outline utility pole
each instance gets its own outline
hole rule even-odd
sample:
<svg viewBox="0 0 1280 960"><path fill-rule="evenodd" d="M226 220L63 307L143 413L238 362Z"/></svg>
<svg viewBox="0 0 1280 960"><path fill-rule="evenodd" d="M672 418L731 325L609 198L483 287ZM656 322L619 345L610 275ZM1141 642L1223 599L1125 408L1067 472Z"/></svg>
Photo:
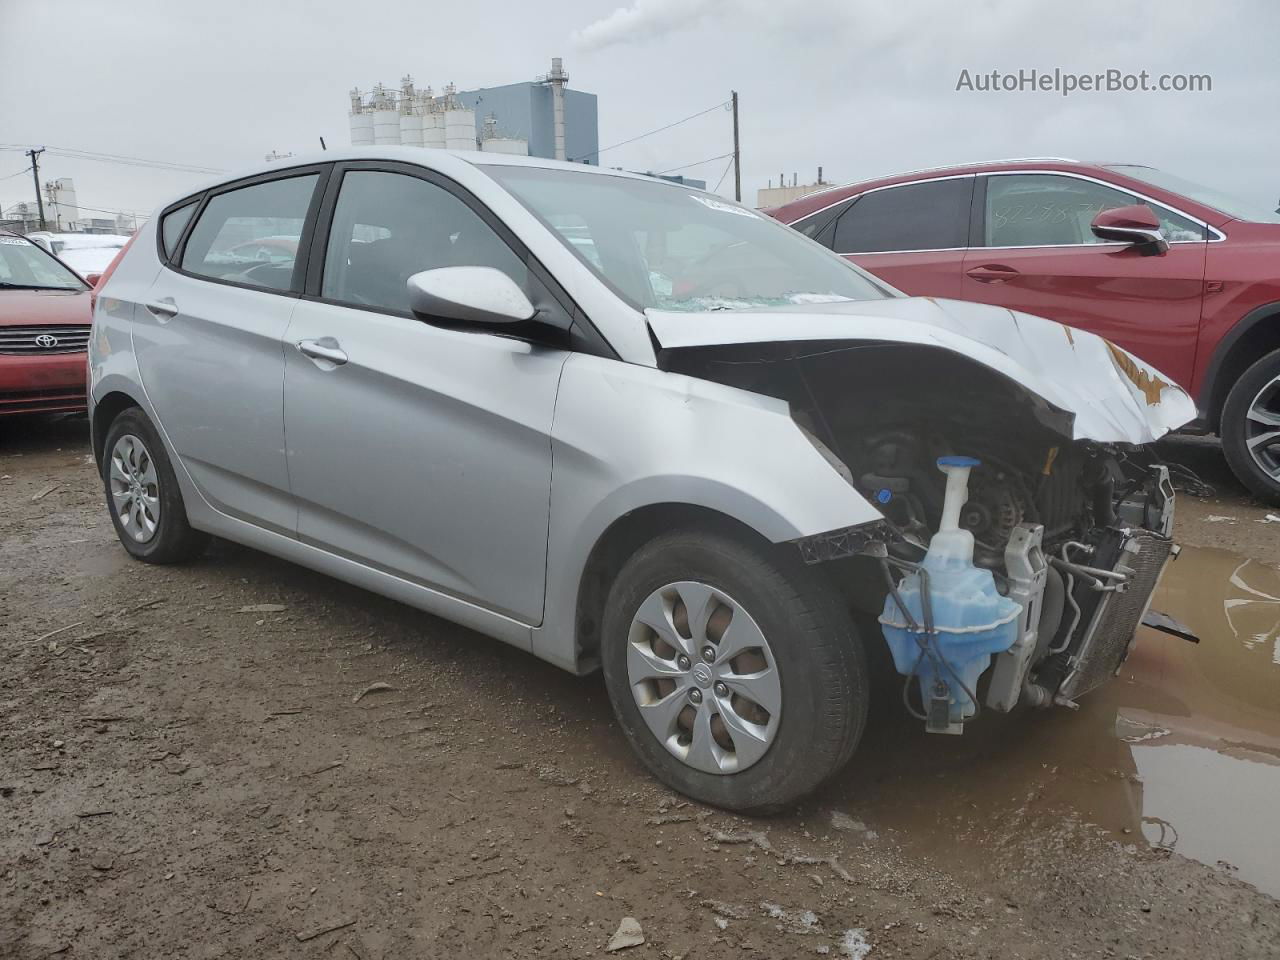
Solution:
<svg viewBox="0 0 1280 960"><path fill-rule="evenodd" d="M40 223L40 228L42 231L47 229L47 224L45 220L43 199L40 188L38 165L38 159L39 155L45 152L45 148L34 149L34 148L25 153L31 160L32 165L33 179L38 207Z"/></svg>
<svg viewBox="0 0 1280 960"><path fill-rule="evenodd" d="M738 97L737 91L731 91L731 104L733 128L733 162L735 178L735 200L740 202L742 198L741 191L740 151L739 132Z"/></svg>

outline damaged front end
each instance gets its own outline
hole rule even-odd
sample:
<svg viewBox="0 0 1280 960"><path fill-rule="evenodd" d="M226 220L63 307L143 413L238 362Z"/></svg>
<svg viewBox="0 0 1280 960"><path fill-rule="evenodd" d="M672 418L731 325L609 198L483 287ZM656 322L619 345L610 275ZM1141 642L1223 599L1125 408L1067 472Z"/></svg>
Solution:
<svg viewBox="0 0 1280 960"><path fill-rule="evenodd" d="M922 719L930 732L957 733L979 712L978 704L1006 713L1019 704L1076 707L1075 700L1115 675L1125 659L1165 564L1179 550L1170 537L1174 497L1166 467L1126 458L1113 462L1126 479L1125 489L1104 517L1081 515L1079 524L1056 532L1046 547L1044 524L1022 519L1010 528L1001 557L974 542L973 553L939 553L936 548L946 531L935 533L924 551L890 521L805 538L797 543L805 562L843 567L842 582L863 581L878 565L886 593L878 619L899 673L917 680L918 702L904 693L908 709ZM961 510L961 533L969 533L979 516L977 508ZM863 612L875 605L859 590ZM980 474L984 466L978 461L970 469Z"/></svg>
<svg viewBox="0 0 1280 960"><path fill-rule="evenodd" d="M857 306L848 307L849 330L832 323L831 304L815 328L801 320L784 339L699 335L659 319L654 328L663 368L786 399L798 426L869 503L879 508L884 520L796 541L806 563L822 564L856 610L878 621L904 686L906 706L933 732L956 733L984 707L1007 713L1018 704L1075 706L1075 700L1112 677L1124 661L1164 566L1177 549L1171 539L1174 497L1167 470L1150 451L1150 441L1195 416L1189 397L1139 361L1088 333L1063 338L1057 324L976 305L899 300L874 305L903 314L875 327ZM981 309L986 338L964 342L956 316L972 308ZM798 319L795 313L774 313L775 331ZM1004 314L1006 344L990 313Z"/></svg>

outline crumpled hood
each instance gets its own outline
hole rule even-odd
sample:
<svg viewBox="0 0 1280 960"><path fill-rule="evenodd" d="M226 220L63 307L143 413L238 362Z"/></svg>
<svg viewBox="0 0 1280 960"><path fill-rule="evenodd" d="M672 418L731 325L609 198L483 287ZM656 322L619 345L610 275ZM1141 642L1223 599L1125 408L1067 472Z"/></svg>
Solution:
<svg viewBox="0 0 1280 960"><path fill-rule="evenodd" d="M662 349L677 349L718 345L799 341L840 341L914 344L940 348L964 355L1013 380L1054 407L1073 415L1073 439L1146 444L1194 419L1198 412L1188 394L1152 367L1101 337L1032 315L972 302L926 298L892 298L873 301L845 301L740 310L691 313L650 309L645 311L651 330Z"/></svg>

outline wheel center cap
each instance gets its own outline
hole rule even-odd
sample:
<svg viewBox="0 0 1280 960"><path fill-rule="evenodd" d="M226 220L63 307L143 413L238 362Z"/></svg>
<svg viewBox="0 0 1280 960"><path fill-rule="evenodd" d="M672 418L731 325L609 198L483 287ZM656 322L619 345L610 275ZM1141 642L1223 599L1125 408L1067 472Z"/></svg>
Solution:
<svg viewBox="0 0 1280 960"><path fill-rule="evenodd" d="M691 671L692 677L697 685L702 688L707 688L711 686L714 679L712 671L709 665L705 663L697 663Z"/></svg>

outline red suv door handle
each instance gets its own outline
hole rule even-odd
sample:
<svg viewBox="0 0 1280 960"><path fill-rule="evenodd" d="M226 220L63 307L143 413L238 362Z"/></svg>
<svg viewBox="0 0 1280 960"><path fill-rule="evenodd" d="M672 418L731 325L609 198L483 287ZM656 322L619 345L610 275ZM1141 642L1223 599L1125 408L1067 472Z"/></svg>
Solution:
<svg viewBox="0 0 1280 960"><path fill-rule="evenodd" d="M966 271L966 275L976 281L984 283L999 283L1015 278L1019 275L1019 271L1010 267L999 264L983 264Z"/></svg>

